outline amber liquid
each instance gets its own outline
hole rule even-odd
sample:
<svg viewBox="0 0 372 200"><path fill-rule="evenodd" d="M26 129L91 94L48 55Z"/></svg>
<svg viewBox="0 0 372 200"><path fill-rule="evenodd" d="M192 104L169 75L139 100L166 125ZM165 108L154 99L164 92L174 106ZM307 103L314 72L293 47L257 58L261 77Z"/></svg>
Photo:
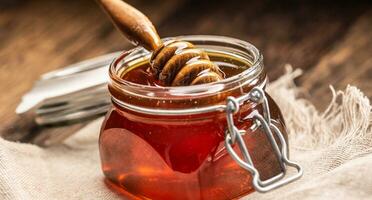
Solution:
<svg viewBox="0 0 372 200"><path fill-rule="evenodd" d="M163 87L166 85L157 79L151 72L150 68L150 64L147 59L139 63L128 69L122 72L121 77L125 80L135 83L151 86ZM209 53L210 58L219 68L222 74L225 79L236 75L249 68L250 63L245 63L236 59L223 56L219 54L213 54Z"/></svg>
<svg viewBox="0 0 372 200"><path fill-rule="evenodd" d="M224 146L226 123L225 114L221 112L182 116L158 116L136 113L125 109L114 104L113 108L107 115L100 136L100 153L103 171L110 183L114 184L114 189L130 198L137 199L157 199L161 200L174 199L196 200L201 199L234 199L253 191L251 184L251 177L249 173L238 165L227 152ZM279 165L275 164L276 158L266 137L260 130L253 132L248 132L244 138L250 151L253 161L261 172L261 178L265 179L279 173ZM161 83L157 82L147 71L149 65L146 61L122 73L123 79L141 84L162 87ZM236 67L236 63L230 60L229 64L218 63L227 77L237 74L245 68ZM242 112L236 116L236 122L239 127L246 129L252 124L248 121L242 121L239 116L244 116L253 109L262 109L248 106L241 107ZM273 101L270 99L272 118L282 122L279 110ZM233 148L239 153L237 146Z"/></svg>

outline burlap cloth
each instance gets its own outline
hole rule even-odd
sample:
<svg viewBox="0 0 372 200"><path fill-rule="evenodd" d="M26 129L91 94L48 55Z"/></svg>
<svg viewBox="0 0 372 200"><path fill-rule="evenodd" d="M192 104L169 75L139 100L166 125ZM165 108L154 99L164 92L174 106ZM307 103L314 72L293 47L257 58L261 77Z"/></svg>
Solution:
<svg viewBox="0 0 372 200"><path fill-rule="evenodd" d="M243 199L363 199L372 199L372 145L371 106L369 100L355 87L349 86L343 91L336 91L332 89L333 99L329 106L324 112L320 112L307 100L299 97L301 90L294 85L293 80L301 72L289 70L287 74L269 85L268 91L280 106L285 117L289 131L291 158L300 163L304 167L305 173L301 180L275 191L264 194L255 193L248 196ZM110 191L104 183L100 165L97 142L102 118L93 122L62 144L47 148L41 148L37 146L10 142L0 139L0 199L118 199L122 198L115 193Z"/></svg>

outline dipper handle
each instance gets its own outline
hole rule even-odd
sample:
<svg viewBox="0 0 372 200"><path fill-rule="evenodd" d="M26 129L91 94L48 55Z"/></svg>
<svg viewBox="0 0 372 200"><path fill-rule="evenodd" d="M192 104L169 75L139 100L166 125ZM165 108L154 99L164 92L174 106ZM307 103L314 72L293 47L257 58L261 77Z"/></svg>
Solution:
<svg viewBox="0 0 372 200"><path fill-rule="evenodd" d="M134 45L138 46L138 45L142 46L148 50L153 51L157 49L162 46L162 42L155 28L150 20L142 13L130 5L125 2L121 0L96 0L111 18L113 22L117 27Z"/></svg>

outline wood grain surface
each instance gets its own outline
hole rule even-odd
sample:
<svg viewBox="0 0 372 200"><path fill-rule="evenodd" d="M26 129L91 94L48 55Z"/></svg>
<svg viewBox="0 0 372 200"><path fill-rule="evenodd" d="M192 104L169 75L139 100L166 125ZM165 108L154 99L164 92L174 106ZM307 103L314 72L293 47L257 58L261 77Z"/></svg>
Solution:
<svg viewBox="0 0 372 200"><path fill-rule="evenodd" d="M327 86L331 84L341 90L348 84L356 85L365 92L367 96L372 97L372 6L367 2L357 3L350 1L344 2L332 1L219 1L177 0L127 1L146 14L154 23L162 37L189 34L210 34L231 36L249 41L258 47L263 53L270 79L273 80L282 74L284 64L289 63L295 68L302 68L305 74L297 80L299 85L304 87L309 98L322 110L331 97ZM14 1L0 0L0 90L2 94L0 98L0 132L5 132L17 127L20 122L14 111L23 93L30 89L34 81L43 73L88 58L114 51L132 48L130 44L115 30L109 20L92 0L78 1L46 0L32 1L20 0Z"/></svg>

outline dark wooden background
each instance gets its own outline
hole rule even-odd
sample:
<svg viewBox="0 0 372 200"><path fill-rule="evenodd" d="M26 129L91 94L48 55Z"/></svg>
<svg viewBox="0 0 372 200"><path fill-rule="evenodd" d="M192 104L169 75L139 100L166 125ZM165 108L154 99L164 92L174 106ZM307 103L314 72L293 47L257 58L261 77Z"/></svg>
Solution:
<svg viewBox="0 0 372 200"><path fill-rule="evenodd" d="M249 41L255 45L263 52L266 66L271 80L280 76L284 71L283 66L287 63L304 70L303 76L297 79L297 83L304 88L309 97L318 108L323 108L330 99L328 85L332 84L338 89L343 89L348 84L356 85L364 91L367 96L372 97L372 6L367 2L341 1L260 1L236 1L232 0L216 1L188 0L130 0L129 2L149 16L157 27L162 37L189 34L211 34L232 36ZM77 1L55 0L0 0L0 110L1 128L13 126L17 120L14 111L21 97L41 74L81 60L114 51L131 48L130 44L115 30L106 16L92 0Z"/></svg>

